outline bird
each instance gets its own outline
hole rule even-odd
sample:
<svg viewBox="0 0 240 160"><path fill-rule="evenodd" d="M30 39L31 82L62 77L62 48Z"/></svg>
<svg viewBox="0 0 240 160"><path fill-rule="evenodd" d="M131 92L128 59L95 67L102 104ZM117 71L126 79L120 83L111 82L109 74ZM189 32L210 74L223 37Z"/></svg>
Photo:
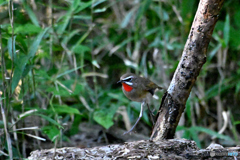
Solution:
<svg viewBox="0 0 240 160"><path fill-rule="evenodd" d="M136 122L130 130L124 133L124 135L129 133L132 132L136 125L137 125L143 114L143 108L145 104L147 105L149 112L150 110L150 115L153 123L154 123L153 118L153 114L148 104L149 98L149 97L153 97L156 90L157 89L162 90L160 89L164 89L153 82L146 78L142 77L139 76L132 73L126 73L120 77L120 80L116 83L121 83L122 85L122 90L126 97L132 101L141 102L141 108L139 116Z"/></svg>

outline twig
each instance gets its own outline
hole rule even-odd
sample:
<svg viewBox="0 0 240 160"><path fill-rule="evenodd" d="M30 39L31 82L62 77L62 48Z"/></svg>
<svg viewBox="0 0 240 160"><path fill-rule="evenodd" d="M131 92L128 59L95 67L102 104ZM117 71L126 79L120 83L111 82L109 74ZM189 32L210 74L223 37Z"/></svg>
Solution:
<svg viewBox="0 0 240 160"><path fill-rule="evenodd" d="M0 27L0 38L1 52L1 64L2 78L2 83L3 97L7 96L6 95L5 80L5 73L4 75L5 71L5 61L3 49L2 43L2 39L1 26ZM3 108L6 108L5 104L6 106L6 98L4 99Z"/></svg>
<svg viewBox="0 0 240 160"><path fill-rule="evenodd" d="M95 75L93 78L94 88L95 100L96 108L99 108L98 99L98 90L97 79ZM90 30L89 28L88 32L92 30L94 25L93 24L93 19L94 9L93 4L95 3L92 3L91 10L91 21ZM92 36L91 41L91 50L92 54L91 52L92 57L92 61L96 60L95 59L95 57L93 51L93 39L94 39ZM93 71L94 72L96 72L96 69L94 65L92 63Z"/></svg>
<svg viewBox="0 0 240 160"><path fill-rule="evenodd" d="M9 97L10 98L12 94L12 87L11 89L12 83L13 70L14 66L14 51L13 47L14 49L14 43L13 45L14 39L14 15L13 10L14 12L13 1L11 0L9 2L9 14L10 22L12 29L12 36L11 34L12 38L12 45L11 43L12 47L11 45L12 49L12 54L11 52L12 56L12 61L11 68L10 79L10 83L9 90L10 88Z"/></svg>
<svg viewBox="0 0 240 160"><path fill-rule="evenodd" d="M14 159L13 158L13 154L12 149L11 140L8 130L7 126L7 122L5 112L2 104L2 100L0 100L1 110L2 117L4 125L4 129L6 137L7 144L8 148L8 153L10 160Z"/></svg>

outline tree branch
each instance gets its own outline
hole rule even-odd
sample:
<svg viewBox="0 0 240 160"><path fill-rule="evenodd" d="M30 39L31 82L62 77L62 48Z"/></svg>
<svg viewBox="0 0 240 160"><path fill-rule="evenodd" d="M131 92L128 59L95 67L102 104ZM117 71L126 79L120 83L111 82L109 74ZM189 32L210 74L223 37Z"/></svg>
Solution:
<svg viewBox="0 0 240 160"><path fill-rule="evenodd" d="M189 96L191 90L198 76L203 65L206 61L206 54L213 30L218 18L221 9L223 4L224 0L200 0L199 6L196 14L186 43L184 49L181 59L175 72L174 76L168 89L163 98L158 112L157 121L154 127L150 140L155 141L165 139L169 139L174 137L175 131L181 116L182 112L184 111L186 102Z"/></svg>

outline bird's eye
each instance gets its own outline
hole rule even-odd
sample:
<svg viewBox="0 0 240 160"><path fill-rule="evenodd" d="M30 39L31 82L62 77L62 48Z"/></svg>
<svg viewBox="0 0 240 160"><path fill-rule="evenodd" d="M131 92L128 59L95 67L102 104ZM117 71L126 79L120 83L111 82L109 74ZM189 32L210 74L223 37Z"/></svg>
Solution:
<svg viewBox="0 0 240 160"><path fill-rule="evenodd" d="M133 80L133 76L129 76L121 80L127 82L131 82Z"/></svg>
<svg viewBox="0 0 240 160"><path fill-rule="evenodd" d="M132 80L132 78L128 78L123 81L131 82Z"/></svg>

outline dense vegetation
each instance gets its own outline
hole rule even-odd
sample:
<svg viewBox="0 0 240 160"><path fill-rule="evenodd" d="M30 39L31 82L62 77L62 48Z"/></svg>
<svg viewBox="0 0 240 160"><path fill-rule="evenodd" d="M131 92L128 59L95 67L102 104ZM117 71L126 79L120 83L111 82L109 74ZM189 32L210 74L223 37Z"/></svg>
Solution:
<svg viewBox="0 0 240 160"><path fill-rule="evenodd" d="M29 151L45 147L41 141L45 139L53 142L49 147L62 146L62 142L71 141L70 137L81 133L80 124L88 122L89 127L98 125L102 127L103 136L113 126L127 130L135 121L140 111L140 104L129 100L123 95L120 86L116 83L121 75L130 71L149 78L161 86L167 88L180 58L185 43L198 5L198 1L188 0L173 1L155 0L136 0L132 1L120 0L94 0L90 1L72 0L43 1L39 0L25 1L0 0L0 12L1 26L0 30L1 66L0 83L1 87L0 154L3 158L11 151L14 157L26 157ZM178 128L177 136L194 140L201 147L206 147L211 141L211 137L217 137L217 141L222 145L231 146L239 144L239 134L237 128L239 124L240 84L239 54L240 48L240 1L226 1L214 31L208 51L207 62L203 67L189 98L184 114ZM151 123L145 110L141 123L136 129L137 133L149 136L151 129ZM153 100L152 106L157 110L160 104L159 100ZM162 96L164 92L158 92L158 97ZM217 133L222 127L222 132Z"/></svg>

